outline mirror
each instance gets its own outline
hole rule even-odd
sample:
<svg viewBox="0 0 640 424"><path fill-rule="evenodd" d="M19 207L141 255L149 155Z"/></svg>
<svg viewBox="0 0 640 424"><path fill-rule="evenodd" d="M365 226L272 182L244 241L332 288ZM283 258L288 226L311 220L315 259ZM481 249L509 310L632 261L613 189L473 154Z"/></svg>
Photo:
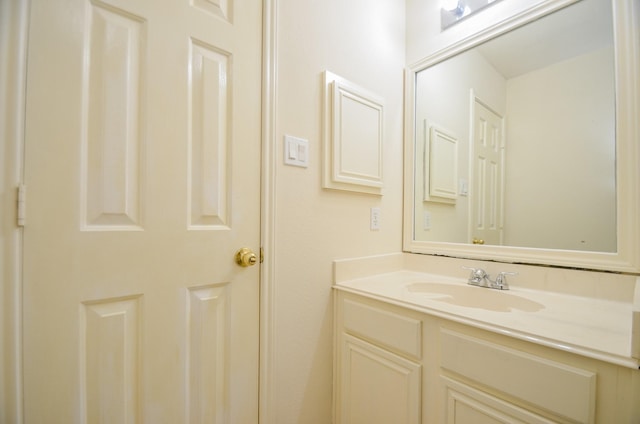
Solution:
<svg viewBox="0 0 640 424"><path fill-rule="evenodd" d="M637 97L636 75L628 65L637 66L637 45L629 49L636 21L622 19L634 9L630 0L613 12L610 0L584 0L575 2L554 2L553 6L504 23L425 58L407 71L407 134L405 184L405 250L420 253L434 253L465 257L601 269L638 271L637 218L629 216L629 207L637 207L637 124L625 127L627 121L636 121L626 97Z"/></svg>
<svg viewBox="0 0 640 424"><path fill-rule="evenodd" d="M615 204L615 100L613 32L611 6L606 0L584 0L463 52L418 72L416 80L415 206L414 235L415 240L465 243L473 241L507 246L616 252ZM457 162L444 152L441 132L457 143ZM443 177L450 183L448 196L439 191Z"/></svg>

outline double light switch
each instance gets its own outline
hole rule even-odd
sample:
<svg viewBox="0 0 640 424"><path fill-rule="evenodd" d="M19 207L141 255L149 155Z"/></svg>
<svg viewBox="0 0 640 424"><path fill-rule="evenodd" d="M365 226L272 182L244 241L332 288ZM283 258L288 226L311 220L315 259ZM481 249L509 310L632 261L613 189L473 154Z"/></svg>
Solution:
<svg viewBox="0 0 640 424"><path fill-rule="evenodd" d="M308 140L286 135L284 137L284 152L285 156L284 160L285 164L295 166L304 167L308 167L309 149L309 145Z"/></svg>

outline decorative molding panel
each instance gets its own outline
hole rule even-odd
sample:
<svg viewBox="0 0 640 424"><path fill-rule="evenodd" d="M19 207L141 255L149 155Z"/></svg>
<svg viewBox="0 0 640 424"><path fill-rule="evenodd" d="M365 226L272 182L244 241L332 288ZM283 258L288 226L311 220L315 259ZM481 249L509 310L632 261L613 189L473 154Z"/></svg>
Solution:
<svg viewBox="0 0 640 424"><path fill-rule="evenodd" d="M141 409L140 400L140 361L139 348L141 336L140 331L140 296L87 302L83 303L81 322L80 347L80 375L83 376L82 393L85 415L85 422L109 422L132 423L139 422Z"/></svg>
<svg viewBox="0 0 640 424"><path fill-rule="evenodd" d="M323 188L353 191L374 194L382 194L383 180L383 100L378 96L326 70L324 76L325 93L324 98L325 107L324 114L324 145Z"/></svg>
<svg viewBox="0 0 640 424"><path fill-rule="evenodd" d="M458 141L456 136L451 132L435 124L431 124L425 132L425 147L424 151L425 157L424 184L425 190L424 197L425 201L445 203L455 203L458 195L457 191L458 169Z"/></svg>
<svg viewBox="0 0 640 424"><path fill-rule="evenodd" d="M85 47L86 64L84 73L82 163L82 230L140 230L142 188L141 183L142 168L140 156L144 139L144 120L140 97L143 91L143 76L145 40L145 24L143 19L132 15L127 12L97 2L91 4L87 22L89 38Z"/></svg>
<svg viewBox="0 0 640 424"><path fill-rule="evenodd" d="M229 421L226 415L228 408L229 375L225 370L229 370L230 319L229 288L227 284L191 288L188 292L187 305L188 340L187 345L188 352L187 357L188 362L187 371L189 380L187 400L188 416L186 422L197 424L202 423L224 423Z"/></svg>
<svg viewBox="0 0 640 424"><path fill-rule="evenodd" d="M189 229L225 229L229 228L230 204L230 171L228 166L230 149L231 96L230 54L192 39L190 51L190 97L189 114L190 124L189 147Z"/></svg>
<svg viewBox="0 0 640 424"><path fill-rule="evenodd" d="M231 23L232 23L233 0L192 0L191 2L192 6L196 8L204 11L211 14L219 17Z"/></svg>

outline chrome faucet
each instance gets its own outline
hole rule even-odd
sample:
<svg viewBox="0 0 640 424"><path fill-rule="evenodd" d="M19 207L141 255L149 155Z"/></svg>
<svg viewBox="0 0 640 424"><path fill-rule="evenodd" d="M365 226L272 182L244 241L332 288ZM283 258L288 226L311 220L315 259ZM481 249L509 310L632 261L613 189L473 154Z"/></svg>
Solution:
<svg viewBox="0 0 640 424"><path fill-rule="evenodd" d="M491 280L490 275L484 270L480 268L476 268L466 267L463 266L462 268L472 271L468 279L468 284L477 286L481 287L485 287L493 289L504 290L508 290L509 288L506 277L508 275L517 275L517 272L501 272L497 275L495 280Z"/></svg>

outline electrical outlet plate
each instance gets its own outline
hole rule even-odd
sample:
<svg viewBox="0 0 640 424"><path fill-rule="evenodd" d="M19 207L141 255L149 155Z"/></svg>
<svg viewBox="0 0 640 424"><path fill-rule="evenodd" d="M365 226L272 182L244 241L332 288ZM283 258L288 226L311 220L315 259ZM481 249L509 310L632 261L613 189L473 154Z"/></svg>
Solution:
<svg viewBox="0 0 640 424"><path fill-rule="evenodd" d="M428 211L424 211L423 214L423 229L426 230L431 230L431 213Z"/></svg>
<svg viewBox="0 0 640 424"><path fill-rule="evenodd" d="M378 207L372 207L370 213L370 229L375 231L380 229L381 219L381 209Z"/></svg>

